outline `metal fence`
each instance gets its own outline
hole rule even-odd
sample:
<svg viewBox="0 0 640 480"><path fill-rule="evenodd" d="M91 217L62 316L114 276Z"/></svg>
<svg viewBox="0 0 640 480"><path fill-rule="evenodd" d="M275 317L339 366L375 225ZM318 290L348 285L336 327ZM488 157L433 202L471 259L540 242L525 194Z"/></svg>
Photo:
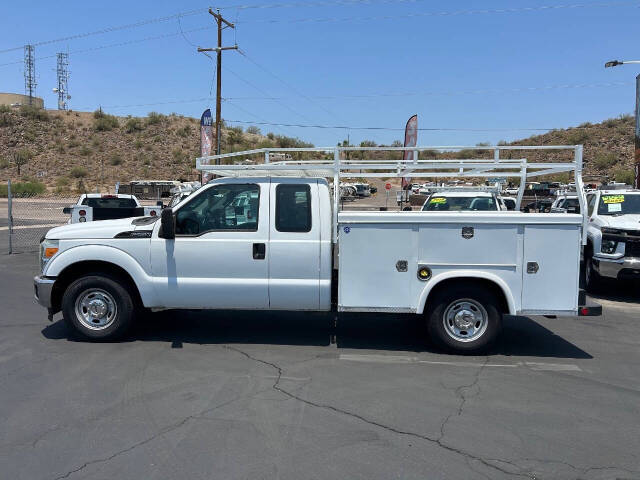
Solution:
<svg viewBox="0 0 640 480"><path fill-rule="evenodd" d="M0 251L7 253L16 253L37 251L41 237L51 228L66 224L70 216L63 214L63 208L74 203L78 200L68 194L54 194L50 193L34 195L30 194L17 194L11 191L10 185L7 185L7 197L0 198Z"/></svg>

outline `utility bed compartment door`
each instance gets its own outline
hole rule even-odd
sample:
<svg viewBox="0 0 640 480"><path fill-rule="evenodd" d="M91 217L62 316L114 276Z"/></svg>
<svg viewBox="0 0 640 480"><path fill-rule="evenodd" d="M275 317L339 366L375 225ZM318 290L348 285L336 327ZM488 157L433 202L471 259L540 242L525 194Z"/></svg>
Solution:
<svg viewBox="0 0 640 480"><path fill-rule="evenodd" d="M579 283L580 225L525 225L522 303L522 310L526 313L562 311L573 311L577 309Z"/></svg>
<svg viewBox="0 0 640 480"><path fill-rule="evenodd" d="M411 282L415 277L415 272L409 273L406 269L411 268L415 270L416 255L417 227L413 225L401 224L341 224L339 233L340 239L339 262L339 309L344 310L366 311L385 310L408 311L413 302L411 298Z"/></svg>

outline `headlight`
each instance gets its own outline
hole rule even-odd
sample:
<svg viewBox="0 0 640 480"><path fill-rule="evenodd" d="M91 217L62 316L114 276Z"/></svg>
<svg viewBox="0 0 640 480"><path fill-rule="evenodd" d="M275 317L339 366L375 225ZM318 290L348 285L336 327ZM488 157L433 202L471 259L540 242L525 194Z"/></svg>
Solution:
<svg viewBox="0 0 640 480"><path fill-rule="evenodd" d="M618 242L613 240L604 240L603 238L601 245L601 251L602 253L611 254L615 253L615 252L617 248Z"/></svg>
<svg viewBox="0 0 640 480"><path fill-rule="evenodd" d="M44 269L44 268L50 259L58 252L59 248L59 240L43 239L40 245L40 267L41 273Z"/></svg>

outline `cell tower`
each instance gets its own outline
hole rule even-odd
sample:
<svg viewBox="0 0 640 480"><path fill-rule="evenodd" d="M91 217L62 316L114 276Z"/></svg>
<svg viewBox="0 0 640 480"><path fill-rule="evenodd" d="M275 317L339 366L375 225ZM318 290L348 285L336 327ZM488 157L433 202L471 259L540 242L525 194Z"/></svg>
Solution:
<svg viewBox="0 0 640 480"><path fill-rule="evenodd" d="M25 93L29 98L29 105L33 105L33 99L35 95L37 83L36 82L35 68L34 45L25 45L24 50L24 71L25 89Z"/></svg>
<svg viewBox="0 0 640 480"><path fill-rule="evenodd" d="M57 53L57 87L53 89L53 92L58 94L58 110L67 110L68 106L67 102L71 97L68 93L68 81L69 77L68 66L68 53Z"/></svg>

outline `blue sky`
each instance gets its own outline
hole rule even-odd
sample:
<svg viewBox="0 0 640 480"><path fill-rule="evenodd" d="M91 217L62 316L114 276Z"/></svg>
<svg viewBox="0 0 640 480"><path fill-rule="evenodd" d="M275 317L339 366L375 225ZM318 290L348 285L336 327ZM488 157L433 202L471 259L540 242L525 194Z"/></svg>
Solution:
<svg viewBox="0 0 640 480"><path fill-rule="evenodd" d="M633 112L634 78L640 69L632 65L603 69L606 59L638 59L637 27L640 14L639 1L548 0L488 1L364 0L265 0L229 0L214 5L196 1L148 0L99 2L69 0L54 8L50 2L34 1L27 4L6 0L1 8L0 50L196 10L182 17L80 38L36 46L37 95L44 97L47 108L55 108L55 58L44 58L63 50L70 52L70 108L93 111L99 105L117 115L144 115L151 110L199 117L204 108L214 106L213 61L196 51L195 46L215 46L214 19L206 12L207 6L220 7L227 18L238 23L236 31L225 29L223 44L237 43L246 56L233 51L223 53L223 118L236 121L335 126L403 128L408 117L418 112L420 127L465 130L419 132L420 145L455 145L527 137L534 131L500 129L561 128ZM368 139L384 144L403 137L399 131L259 126L263 130L300 137L317 145L334 145L349 135L352 143ZM22 49L0 53L0 91L24 92L23 70L22 61Z"/></svg>

